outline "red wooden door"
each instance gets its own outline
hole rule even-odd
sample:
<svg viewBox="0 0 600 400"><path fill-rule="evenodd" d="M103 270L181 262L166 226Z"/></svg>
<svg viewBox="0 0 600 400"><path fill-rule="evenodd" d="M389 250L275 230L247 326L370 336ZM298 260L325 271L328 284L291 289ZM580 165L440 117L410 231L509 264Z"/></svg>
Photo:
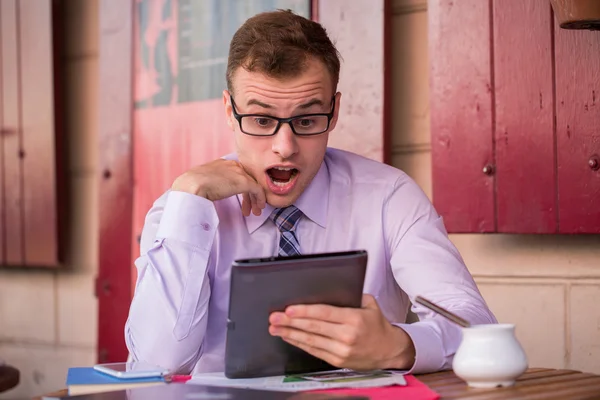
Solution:
<svg viewBox="0 0 600 400"><path fill-rule="evenodd" d="M141 0L118 2L119 6L101 1L100 114L101 161L104 172L100 188L102 206L100 218L100 271L97 290L99 298L99 361L123 361L127 355L123 337L123 325L126 319L136 274L132 261L139 255L138 237L143 226L143 220L153 201L169 188L174 178L191 166L212 160L233 150L230 132L225 123L220 93L224 86L224 74L201 68L208 65L223 63L230 36L243 20L274 2L252 3L257 7L232 7L239 2L216 0L195 3L188 0ZM374 21L361 21L374 30L356 46L346 38L341 49L348 63L371 64L363 79L349 84L362 71L346 73L342 87L349 87L344 115L365 120L359 125L350 124L338 135L353 138L348 141L337 139L335 145L351 149L375 159L387 160L389 156L388 139L388 64L389 0L373 2L369 0L325 2L302 0L277 1L277 7L294 9L301 14L309 15L310 5L324 20L326 27L337 35L346 35L364 13L365 7L375 6L376 12L368 13ZM198 36L217 40L202 51L197 50L206 44ZM133 93L128 92L133 72ZM209 51L212 46L217 48L217 56ZM370 97L365 101L360 93L368 93ZM133 101L135 106L131 120L131 105ZM363 126L370 126L366 136ZM133 138L133 157L130 143ZM134 131L130 137L131 122ZM133 165L133 180L130 174Z"/></svg>
<svg viewBox="0 0 600 400"><path fill-rule="evenodd" d="M136 272L132 262L139 254L138 238L142 230L144 219L154 200L167 190L177 175L194 165L210 161L233 150L231 134L225 123L220 92L225 86L223 65L220 72L202 67L224 63L230 35L245 18L271 5L273 1L248 3L243 8L236 2L217 0L194 2L187 0L141 0L119 2L117 6L101 1L100 80L100 148L103 177L100 186L101 198L100 233L100 271L97 290L99 299L99 361L123 361L127 356L123 335L123 326L127 317ZM337 139L334 145L351 149L375 159L386 160L389 156L388 146L387 83L389 75L388 60L389 0L322 3L315 0L288 0L276 2L276 7L289 8L308 16L310 7L322 17L327 28L337 35L345 35L364 14L365 7L375 6L377 11L369 13L373 21L362 21L374 30L356 46L346 38L341 50L348 62L370 65L363 79L349 84L356 77L356 72L346 73L342 87L350 87L357 97L347 96L344 115L365 120L358 126L350 124L338 135L353 138L347 141ZM133 93L128 92L132 72L133 70ZM369 93L370 99L362 99L360 93ZM131 120L131 103L136 103ZM366 135L363 126L371 127ZM133 49L133 61L128 58ZM133 157L130 143L133 139ZM130 136L131 122L134 130Z"/></svg>
<svg viewBox="0 0 600 400"><path fill-rule="evenodd" d="M600 164L600 140L597 131L600 121L596 95L600 90L600 35L592 31L568 31L557 27L549 2L524 2L519 0L465 1L435 0L430 2L431 121L434 204L443 216L449 232L560 233L600 233L600 207L594 206L600 192L600 174L596 165Z"/></svg>

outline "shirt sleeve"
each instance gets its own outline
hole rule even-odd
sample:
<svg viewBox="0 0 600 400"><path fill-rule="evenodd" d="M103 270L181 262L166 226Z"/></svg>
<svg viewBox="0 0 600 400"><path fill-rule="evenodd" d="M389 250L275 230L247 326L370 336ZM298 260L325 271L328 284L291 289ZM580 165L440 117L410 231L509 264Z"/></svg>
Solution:
<svg viewBox="0 0 600 400"><path fill-rule="evenodd" d="M450 240L442 220L427 197L414 181L404 175L397 181L384 209L384 228L391 257L391 266L396 282L411 300L420 295L457 314L473 324L498 323L482 297L471 275L456 248ZM451 368L454 355L462 339L461 328L443 317L413 302L413 310L419 318L418 322L412 324L398 323L394 324L406 331L413 341L416 351L416 359L409 373L427 373Z"/></svg>
<svg viewBox="0 0 600 400"><path fill-rule="evenodd" d="M133 360L140 360L169 369L177 373L189 373L199 359L207 325L208 307L211 290L208 273L211 261L211 250L215 237L219 220L213 203L205 198L182 192L170 191L157 200L147 215L142 233L140 257L135 261L138 275L134 294L125 328L125 338L127 347Z"/></svg>

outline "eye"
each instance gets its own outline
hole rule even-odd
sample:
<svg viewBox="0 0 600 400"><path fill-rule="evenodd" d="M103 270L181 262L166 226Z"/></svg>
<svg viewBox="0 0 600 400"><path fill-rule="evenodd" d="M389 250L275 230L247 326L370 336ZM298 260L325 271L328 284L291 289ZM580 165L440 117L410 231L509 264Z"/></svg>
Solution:
<svg viewBox="0 0 600 400"><path fill-rule="evenodd" d="M295 121L297 126L304 128L306 128L310 127L314 124L314 120L306 118L303 118Z"/></svg>
<svg viewBox="0 0 600 400"><path fill-rule="evenodd" d="M271 127L274 122L275 121L269 118L259 117L255 117L254 120L254 122L257 126L262 127Z"/></svg>

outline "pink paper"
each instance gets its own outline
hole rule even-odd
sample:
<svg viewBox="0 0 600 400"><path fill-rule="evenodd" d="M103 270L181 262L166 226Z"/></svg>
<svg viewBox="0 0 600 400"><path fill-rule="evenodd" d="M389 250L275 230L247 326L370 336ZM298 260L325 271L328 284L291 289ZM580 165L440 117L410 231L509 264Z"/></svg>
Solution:
<svg viewBox="0 0 600 400"><path fill-rule="evenodd" d="M436 400L440 398L438 394L412 375L406 375L405 378L407 382L407 386L391 386L372 388L342 389L333 389L314 391L321 393L327 393L344 395L365 396L372 400L396 400L402 398L414 400Z"/></svg>

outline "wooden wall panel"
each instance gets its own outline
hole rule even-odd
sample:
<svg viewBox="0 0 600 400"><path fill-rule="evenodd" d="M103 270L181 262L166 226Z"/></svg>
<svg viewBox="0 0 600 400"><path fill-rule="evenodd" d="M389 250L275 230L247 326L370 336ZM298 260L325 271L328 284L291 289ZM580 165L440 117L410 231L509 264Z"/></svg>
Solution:
<svg viewBox="0 0 600 400"><path fill-rule="evenodd" d="M432 150L433 200L437 209L443 216L448 230L454 232L491 232L496 230L494 197L495 185L493 171L494 164L493 133L493 83L490 44L490 21L491 13L489 1L475 0L430 0L429 5L430 89ZM488 165L489 175L483 172Z"/></svg>
<svg viewBox="0 0 600 400"><path fill-rule="evenodd" d="M56 174L63 160L56 157L62 146L55 141L57 130L55 114L58 108L55 100L57 93L55 86L57 74L55 68L57 49L55 21L57 2L50 0L8 0L0 2L0 62L1 66L0 89L1 139L2 165L2 258L0 264L12 267L56 267L60 265L58 184L60 177Z"/></svg>
<svg viewBox="0 0 600 400"><path fill-rule="evenodd" d="M600 32L592 31L574 31L561 29L556 26L555 43L556 69L557 133L558 192L560 208L559 213L559 225L561 233L600 233L600 169L593 166L600 164Z"/></svg>
<svg viewBox="0 0 600 400"><path fill-rule="evenodd" d="M20 56L18 42L18 29L19 31L17 0L1 0L0 5L1 25L2 87L2 135L1 139L3 143L3 173L4 195L3 202L4 228L4 264L19 265L23 263L24 259L23 225L22 175L22 162L19 156L22 139L22 130L20 110L21 97L20 88L21 77L20 66Z"/></svg>
<svg viewBox="0 0 600 400"><path fill-rule="evenodd" d="M390 36L390 0L320 0L312 3L317 10L316 19L324 26L343 57L338 91L342 93L339 119L335 131L330 135L329 146L348 150L378 161L389 163L391 154L390 147L391 129L389 107L391 98L389 61L392 55L389 50Z"/></svg>
<svg viewBox="0 0 600 400"><path fill-rule="evenodd" d="M22 106L21 117L23 132L20 155L22 160L23 198L24 213L23 224L25 265L54 266L58 260L56 184L54 79L53 57L52 0L19 0L19 13L20 61L21 77L20 81Z"/></svg>
<svg viewBox="0 0 600 400"><path fill-rule="evenodd" d="M4 36L2 30L2 8L0 3L0 265L5 264L5 255L6 251L5 246L5 233L4 229L5 227L4 186L4 143L3 139L4 133L2 129L4 123L4 119L3 78L3 71L4 71L2 59L2 39Z"/></svg>
<svg viewBox="0 0 600 400"><path fill-rule="evenodd" d="M133 99L132 94L133 0L120 0L116 2L100 0L99 91L99 158L101 173L99 186L100 200L99 270L96 290L99 301L98 318L98 361L103 362L125 361L128 355L124 339L124 325L127 318L132 294L131 273L131 246L133 191L132 168L132 119Z"/></svg>
<svg viewBox="0 0 600 400"><path fill-rule="evenodd" d="M557 231L557 210L554 133L554 118L552 36L552 23L551 7L549 2L513 0L495 0L493 8L493 27L494 81L496 116L495 121L496 181L498 232L513 233L551 233Z"/></svg>

